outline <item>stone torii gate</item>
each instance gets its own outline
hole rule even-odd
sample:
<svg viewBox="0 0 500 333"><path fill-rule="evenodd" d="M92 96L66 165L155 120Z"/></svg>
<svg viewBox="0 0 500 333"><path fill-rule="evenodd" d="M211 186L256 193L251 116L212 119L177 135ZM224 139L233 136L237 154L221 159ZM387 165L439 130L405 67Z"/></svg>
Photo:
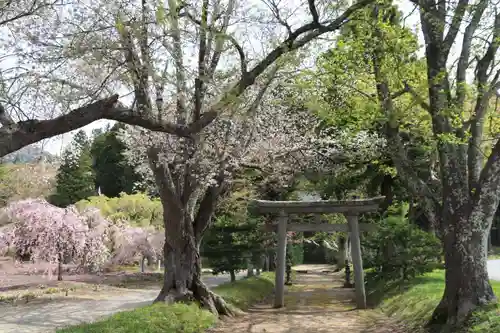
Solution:
<svg viewBox="0 0 500 333"><path fill-rule="evenodd" d="M366 298L360 240L360 231L372 231L376 230L376 226L369 224L358 224L358 218L359 214L377 211L385 198L384 196L367 199L360 199L341 201L319 200L321 201L278 201L256 200L252 202L252 208L257 212L262 214L269 213L279 213L280 215L277 227L278 239L277 262L275 281L275 296L274 307L279 308L284 306L284 284L285 280L287 231L293 231L302 232L306 231L327 232L348 232L351 240L351 253L354 269L354 275L356 300L357 308L366 309ZM343 213L347 220L348 224L311 223L309 224L297 223L288 223L289 214L325 214L327 213Z"/></svg>

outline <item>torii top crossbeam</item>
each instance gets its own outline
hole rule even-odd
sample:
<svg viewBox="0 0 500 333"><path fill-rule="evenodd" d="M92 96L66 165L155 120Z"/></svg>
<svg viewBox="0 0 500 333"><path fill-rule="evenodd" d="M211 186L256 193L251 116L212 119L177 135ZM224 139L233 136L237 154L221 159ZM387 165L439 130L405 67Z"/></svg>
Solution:
<svg viewBox="0 0 500 333"><path fill-rule="evenodd" d="M307 201L279 201L257 200L252 201L251 206L259 213L275 213L284 212L288 214L295 214L300 213L305 214L314 213L318 214L325 213L359 214L377 211L381 203L385 200L384 196L367 199L358 199L338 201L329 200Z"/></svg>

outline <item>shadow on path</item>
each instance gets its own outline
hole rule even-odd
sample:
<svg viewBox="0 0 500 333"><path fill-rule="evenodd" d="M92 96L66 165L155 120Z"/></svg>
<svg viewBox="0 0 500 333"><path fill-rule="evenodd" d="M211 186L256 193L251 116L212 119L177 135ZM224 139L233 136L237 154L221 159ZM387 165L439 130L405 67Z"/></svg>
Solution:
<svg viewBox="0 0 500 333"><path fill-rule="evenodd" d="M217 327L210 330L211 333L228 333L236 332L259 333L332 333L337 332L362 333L404 333L404 329L390 322L389 318L375 310L357 310L354 303L354 290L341 288L342 282L341 274L324 273L316 271L308 271L308 274L298 274L293 286L288 287L285 296L285 308L275 310L272 306L272 298L249 309L246 314L238 317L224 319Z"/></svg>

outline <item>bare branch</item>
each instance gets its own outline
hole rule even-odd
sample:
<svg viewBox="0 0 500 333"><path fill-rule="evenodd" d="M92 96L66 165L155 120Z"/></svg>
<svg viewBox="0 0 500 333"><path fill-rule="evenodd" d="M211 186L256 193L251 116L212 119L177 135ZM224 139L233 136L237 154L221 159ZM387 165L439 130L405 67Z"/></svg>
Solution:
<svg viewBox="0 0 500 333"><path fill-rule="evenodd" d="M461 53L458 61L456 78L457 84L457 92L456 103L458 107L462 107L464 103L465 99L465 88L466 72L470 64L469 60L470 56L472 39L477 29L482 16L488 4L488 0L482 0L475 8L471 21L467 27L466 27L463 39Z"/></svg>
<svg viewBox="0 0 500 333"><path fill-rule="evenodd" d="M483 57L478 62L476 69L476 75L475 79L478 93L477 94L475 106L469 122L471 135L469 140L467 164L468 170L468 178L470 189L477 186L484 161L484 157L480 150L481 142L483 138L484 127L484 123L487 113L490 100L498 88L497 82L499 73L493 78L492 82L488 82L489 76L488 71L494 62L495 56L500 45L500 12L495 18L492 40Z"/></svg>
<svg viewBox="0 0 500 333"><path fill-rule="evenodd" d="M470 0L459 0L457 5L454 11L454 15L451 22L448 33L445 35L443 46L445 55L447 56L455 40L458 33L464 17L466 11ZM442 21L441 24L445 24Z"/></svg>
<svg viewBox="0 0 500 333"><path fill-rule="evenodd" d="M170 13L170 33L173 39L172 54L175 66L176 76L176 87L177 107L177 111L176 115L177 119L177 123L184 125L187 121L188 113L186 102L186 97L187 85L183 57L181 34L179 23L179 7L176 1L170 0L168 1Z"/></svg>
<svg viewBox="0 0 500 333"><path fill-rule="evenodd" d="M314 39L326 33L334 31L338 29L345 23L349 16L359 9L373 2L375 0L361 0L348 8L344 13L327 25L321 25L313 22L302 26L293 32L277 47L267 54L267 56L258 63L253 69L249 71L247 76L243 77L224 94L200 117L199 126L205 126L211 123L218 115L218 114L234 101L234 97L239 97L248 87L254 83L257 77L261 74L280 57L285 54L298 49L307 44Z"/></svg>
<svg viewBox="0 0 500 333"><path fill-rule="evenodd" d="M280 24L288 30L286 31L290 34L292 34L292 30L290 25L281 17L280 12L278 6L274 1L270 0L271 1L266 1L264 2L268 7L271 11L278 22ZM310 0L312 1L314 0Z"/></svg>
<svg viewBox="0 0 500 333"><path fill-rule="evenodd" d="M316 0L308 0L308 3L309 9L313 19L313 22L318 23L319 23L319 16L316 8L315 1Z"/></svg>
<svg viewBox="0 0 500 333"><path fill-rule="evenodd" d="M203 79L205 76L206 69L207 45L208 16L209 0L203 0L202 7L201 20L199 28L200 30L199 43L198 66L198 76L195 80L194 105L194 109L193 120L199 119L201 113L202 105L203 85L204 87Z"/></svg>
<svg viewBox="0 0 500 333"><path fill-rule="evenodd" d="M227 30L229 26L231 16L234 10L234 6L236 5L236 0L230 0L227 6L227 8L223 16L223 20L221 28L219 29L219 33L215 33L215 48L210 62L209 71L206 75L211 79L216 69L223 51L223 47L225 39L221 37L227 34Z"/></svg>

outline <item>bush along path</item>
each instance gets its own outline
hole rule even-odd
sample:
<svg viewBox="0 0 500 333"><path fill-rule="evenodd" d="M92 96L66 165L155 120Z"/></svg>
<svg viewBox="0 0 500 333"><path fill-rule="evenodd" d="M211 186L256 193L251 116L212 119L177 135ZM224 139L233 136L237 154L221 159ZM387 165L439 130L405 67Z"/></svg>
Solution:
<svg viewBox="0 0 500 333"><path fill-rule="evenodd" d="M294 284L287 289L285 296L285 307L281 309L275 309L271 306L274 299L270 298L266 301L249 308L245 315L222 320L216 327L209 330L210 333L229 333L237 332L260 333L305 333L316 332L320 333L349 331L349 333L401 333L406 332L403 325L397 325L391 322L389 318L377 310L357 310L354 301L354 293L352 289L342 289L342 277L340 273L330 274L315 272L310 272L306 274L296 274Z"/></svg>

